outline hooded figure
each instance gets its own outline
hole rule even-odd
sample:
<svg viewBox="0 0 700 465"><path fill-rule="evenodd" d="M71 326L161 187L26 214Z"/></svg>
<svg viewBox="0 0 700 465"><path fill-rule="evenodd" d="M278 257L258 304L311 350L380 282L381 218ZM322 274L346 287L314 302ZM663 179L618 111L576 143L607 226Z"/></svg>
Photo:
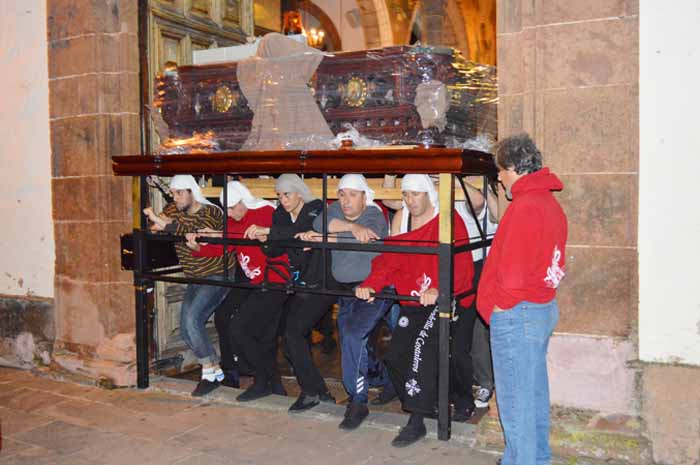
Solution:
<svg viewBox="0 0 700 465"><path fill-rule="evenodd" d="M192 175L175 175L171 180L170 185L170 189L180 190L189 189L192 193L195 200L201 204L209 205L218 208L217 206L205 198L200 187Z"/></svg>
<svg viewBox="0 0 700 465"><path fill-rule="evenodd" d="M402 192L408 191L417 192L427 192L429 200L434 209L434 213L433 217L437 216L439 212L438 192L431 178L425 174L407 174L402 178L401 187ZM403 207L402 211L401 226L400 232L404 233L408 231L408 221L410 213L404 200L402 203Z"/></svg>
<svg viewBox="0 0 700 465"><path fill-rule="evenodd" d="M227 203L226 208L232 207L242 201L245 206L249 209L257 209L268 206L275 208L274 204L266 200L260 198L256 198L244 184L238 181L230 181L227 185L226 199ZM224 191L222 190L219 197L222 206L224 204Z"/></svg>
<svg viewBox="0 0 700 465"><path fill-rule="evenodd" d="M345 174L340 180L338 186L338 190L345 189L350 189L365 192L366 204L367 207L371 206L381 209L374 201L375 193L369 186L365 177L360 174Z"/></svg>
<svg viewBox="0 0 700 465"><path fill-rule="evenodd" d="M275 184L275 191L279 193L290 192L295 192L300 194L304 202L307 203L313 201L315 198L308 187L298 175L287 173L279 176Z"/></svg>

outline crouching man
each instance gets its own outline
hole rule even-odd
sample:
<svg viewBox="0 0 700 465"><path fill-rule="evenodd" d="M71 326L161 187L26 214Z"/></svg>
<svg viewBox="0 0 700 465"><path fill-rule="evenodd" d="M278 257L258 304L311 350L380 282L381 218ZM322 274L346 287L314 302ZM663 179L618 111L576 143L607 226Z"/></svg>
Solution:
<svg viewBox="0 0 700 465"><path fill-rule="evenodd" d="M344 387L350 398L344 417L338 428L349 430L356 429L368 415L368 356L367 343L370 334L389 308L391 301L379 299L372 302L351 297L341 297L338 302L340 308L337 321L342 351L341 361ZM365 177L359 174L347 174L340 179L338 186L338 200L328 207L328 223L327 228L330 242L368 243L385 237L388 233L388 223L380 208L374 201L374 192L368 185ZM332 252L332 275L342 289L353 290L370 274L372 260L379 253L337 250ZM323 229L323 219L320 215L314 222L314 229L298 236L304 240L311 241L320 241L322 237L320 233Z"/></svg>

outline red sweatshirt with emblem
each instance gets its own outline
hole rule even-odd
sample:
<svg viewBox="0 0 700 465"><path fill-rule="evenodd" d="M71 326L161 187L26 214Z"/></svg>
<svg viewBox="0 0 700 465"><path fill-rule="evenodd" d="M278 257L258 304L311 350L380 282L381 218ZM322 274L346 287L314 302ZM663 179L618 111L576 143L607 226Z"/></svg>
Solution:
<svg viewBox="0 0 700 465"><path fill-rule="evenodd" d="M494 308L510 309L520 302L546 303L554 299L558 285L564 276L565 252L567 237L567 217L552 192L563 189L563 184L547 167L518 179L512 186L512 201L500 223L482 272L477 293L477 310L488 323Z"/></svg>
<svg viewBox="0 0 700 465"><path fill-rule="evenodd" d="M237 262L241 269L252 284L259 284L263 282L267 265L267 257L263 252L260 246L252 245L229 245L227 249L229 253L236 253ZM272 215L275 209L269 205L256 209L249 209L244 217L239 222L228 216L227 220L228 238L243 239L243 235L249 226L254 224L263 227L270 227L272 223ZM192 256L214 257L223 255L223 244L201 244L200 251L193 251ZM268 282L275 283L286 283L285 279L275 272L268 271ZM288 263L286 254L273 260Z"/></svg>
<svg viewBox="0 0 700 465"><path fill-rule="evenodd" d="M394 285L398 294L405 295L419 296L421 292L431 288L438 288L438 255L395 253L383 253L373 259L371 272L367 279L362 283L360 287L370 287L378 292L383 288L390 285ZM439 215L420 228L384 239L384 243L393 245L436 246L435 242L439 240ZM471 251L457 253L454 258L454 294L460 294L471 289L474 270ZM468 235L463 221L459 215L454 214L454 237L456 246L468 243ZM474 294L461 298L460 305L467 307L474 301ZM402 301L403 305L419 306L419 302Z"/></svg>

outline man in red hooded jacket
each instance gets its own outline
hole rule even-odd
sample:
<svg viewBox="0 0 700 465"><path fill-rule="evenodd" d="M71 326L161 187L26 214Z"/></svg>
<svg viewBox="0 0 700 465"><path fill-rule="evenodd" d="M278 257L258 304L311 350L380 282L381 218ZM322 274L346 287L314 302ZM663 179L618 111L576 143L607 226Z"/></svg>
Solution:
<svg viewBox="0 0 700 465"><path fill-rule="evenodd" d="M477 293L477 309L486 322L490 322L492 354L495 382L497 386L497 402L506 445L501 465L551 464L551 452L549 444L550 405L546 359L548 343L558 320L558 307L555 299L557 287L564 276L565 250L567 235L567 218L552 192L563 189L563 184L548 168L542 167L542 155L528 135L517 135L502 140L497 147L496 160L499 170L499 179L506 190L506 197L512 201L501 221L483 270Z"/></svg>

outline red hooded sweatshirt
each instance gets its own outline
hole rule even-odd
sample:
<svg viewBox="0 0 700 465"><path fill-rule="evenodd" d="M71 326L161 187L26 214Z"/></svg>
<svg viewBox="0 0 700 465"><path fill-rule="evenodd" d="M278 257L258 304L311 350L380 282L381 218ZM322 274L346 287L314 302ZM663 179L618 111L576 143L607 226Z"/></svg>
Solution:
<svg viewBox="0 0 700 465"><path fill-rule="evenodd" d="M563 190L563 184L547 167L518 179L512 186L512 201L500 223L482 273L477 294L477 309L486 322L490 321L494 306L504 309L510 309L520 302L546 303L554 299L557 287L564 276L565 252L567 237L567 217L551 191Z"/></svg>
<svg viewBox="0 0 700 465"><path fill-rule="evenodd" d="M229 245L227 249L229 253L236 252L237 263L253 285L263 283L267 266L267 257L263 252L260 246L252 245ZM239 222L228 216L227 220L228 237L242 239L247 228L253 224L264 227L270 227L272 223L272 215L275 209L269 205L256 209L249 209L243 218ZM214 257L223 255L223 244L201 244L200 251L193 251L192 255L202 257ZM268 271L268 282L275 283L286 283L285 279L275 272ZM275 261L281 261L288 262L287 255L275 257Z"/></svg>
<svg viewBox="0 0 700 465"><path fill-rule="evenodd" d="M360 287L370 287L378 292L383 288L389 285L394 285L398 294L405 295L419 296L420 292L432 288L438 288L438 255L395 253L383 253L373 259L371 272L367 279L362 283ZM437 241L439 237L439 215L420 228L385 239L384 244L401 245L424 246L434 245L423 241ZM454 294L460 294L471 289L474 269L471 252L467 251L455 255L454 262ZM463 220L456 213L453 217L455 242L457 246L468 243L468 235ZM474 294L462 298L459 304L466 308L474 301ZM403 305L419 306L419 302L402 301Z"/></svg>

